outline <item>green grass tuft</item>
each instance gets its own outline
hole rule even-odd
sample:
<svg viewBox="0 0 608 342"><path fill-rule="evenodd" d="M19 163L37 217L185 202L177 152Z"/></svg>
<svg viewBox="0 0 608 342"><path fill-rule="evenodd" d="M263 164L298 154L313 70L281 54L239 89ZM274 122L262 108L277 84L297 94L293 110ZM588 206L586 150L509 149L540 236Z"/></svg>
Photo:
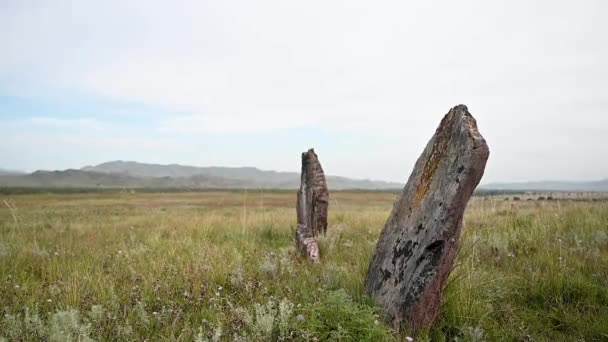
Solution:
<svg viewBox="0 0 608 342"><path fill-rule="evenodd" d="M412 331L395 332L384 322L362 287L375 243L391 209L395 194L376 192L332 192L328 235L319 239L322 262L313 266L299 256L294 248L295 198L291 192L266 192L247 197L241 191L190 193L97 193L0 195L0 203L10 203L0 209L0 340L63 340L288 341L383 341L404 340ZM419 341L608 341L608 203L600 201L505 201L496 197L473 198L466 212L459 255L447 287L437 324L414 337Z"/></svg>

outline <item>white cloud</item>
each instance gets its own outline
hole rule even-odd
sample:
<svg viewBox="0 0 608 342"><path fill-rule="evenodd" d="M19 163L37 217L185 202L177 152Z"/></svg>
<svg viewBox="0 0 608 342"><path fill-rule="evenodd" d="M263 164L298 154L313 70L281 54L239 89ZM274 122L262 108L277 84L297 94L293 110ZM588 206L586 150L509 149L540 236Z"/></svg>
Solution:
<svg viewBox="0 0 608 342"><path fill-rule="evenodd" d="M429 138L443 113L455 104L466 103L475 115L493 150L486 177L501 179L544 178L542 166L551 167L555 177L590 178L608 174L608 164L580 156L580 151L608 152L601 140L608 128L606 114L608 79L608 28L604 22L605 1L464 1L403 2L327 1L286 2L277 0L205 2L197 1L119 1L79 2L59 0L55 1L11 1L0 3L0 92L23 96L58 96L68 100L77 93L157 107L168 114L157 123L161 134L192 133L268 132L292 128L322 128L334 136L358 133L371 141L389 136L401 137L404 143L419 146ZM40 125L101 127L97 119L52 119L52 112L32 121ZM378 164L369 178L394 178L403 172L391 162ZM383 147L387 156L403 156L404 160L414 160L420 151L394 144ZM347 174L352 169L365 169L369 166L343 160L335 173ZM548 146L560 146L561 153L541 153ZM585 165L579 169L567 166L576 162ZM527 165L538 165L532 172ZM150 139L145 133L139 138Z"/></svg>

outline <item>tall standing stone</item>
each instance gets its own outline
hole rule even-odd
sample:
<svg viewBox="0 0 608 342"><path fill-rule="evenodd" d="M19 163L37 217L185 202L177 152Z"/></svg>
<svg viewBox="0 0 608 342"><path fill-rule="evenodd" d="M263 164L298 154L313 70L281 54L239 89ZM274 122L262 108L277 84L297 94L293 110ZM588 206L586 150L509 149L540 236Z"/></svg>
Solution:
<svg viewBox="0 0 608 342"><path fill-rule="evenodd" d="M430 326L434 322L441 304L442 294L456 255L464 211L469 200L482 177L489 154L489 150L485 140L479 132L475 120L464 104L451 109L445 116L417 162L402 193L397 200L376 245L375 253L370 264L366 281L366 289L397 329L404 324L416 329Z"/></svg>
<svg viewBox="0 0 608 342"><path fill-rule="evenodd" d="M319 252L315 237L322 233L325 234L327 229L328 206L329 194L324 173L317 156L312 148L302 155L301 184L297 197L297 219L296 240L298 247L311 261L319 261Z"/></svg>

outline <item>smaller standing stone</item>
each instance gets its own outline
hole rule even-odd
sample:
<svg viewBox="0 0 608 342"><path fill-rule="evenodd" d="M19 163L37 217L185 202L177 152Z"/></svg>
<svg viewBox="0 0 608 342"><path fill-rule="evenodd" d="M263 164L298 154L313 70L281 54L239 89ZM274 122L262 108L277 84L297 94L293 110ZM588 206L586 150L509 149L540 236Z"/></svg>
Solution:
<svg viewBox="0 0 608 342"><path fill-rule="evenodd" d="M302 154L301 185L297 195L297 221L296 238L298 249L312 261L315 262L319 261L319 249L315 237L321 234L326 234L327 227L328 207L329 194L324 173L314 149L311 149Z"/></svg>

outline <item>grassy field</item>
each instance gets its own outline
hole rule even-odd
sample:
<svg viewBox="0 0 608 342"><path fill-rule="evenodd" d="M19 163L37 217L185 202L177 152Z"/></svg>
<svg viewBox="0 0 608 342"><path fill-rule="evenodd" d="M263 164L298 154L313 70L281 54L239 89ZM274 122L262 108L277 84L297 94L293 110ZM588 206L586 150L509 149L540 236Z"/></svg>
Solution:
<svg viewBox="0 0 608 342"><path fill-rule="evenodd" d="M121 340L130 341L278 341L380 341L403 340L410 332L393 332L383 321L363 291L363 282L375 243L393 204L394 193L332 193L328 235L320 240L322 264L310 266L294 252L295 193L250 191L240 192L168 193L132 193L0 195L0 340L15 341ZM416 341L608 341L608 201L506 201L497 197L473 198L466 213L457 265L450 278L438 323L431 330L419 333Z"/></svg>

